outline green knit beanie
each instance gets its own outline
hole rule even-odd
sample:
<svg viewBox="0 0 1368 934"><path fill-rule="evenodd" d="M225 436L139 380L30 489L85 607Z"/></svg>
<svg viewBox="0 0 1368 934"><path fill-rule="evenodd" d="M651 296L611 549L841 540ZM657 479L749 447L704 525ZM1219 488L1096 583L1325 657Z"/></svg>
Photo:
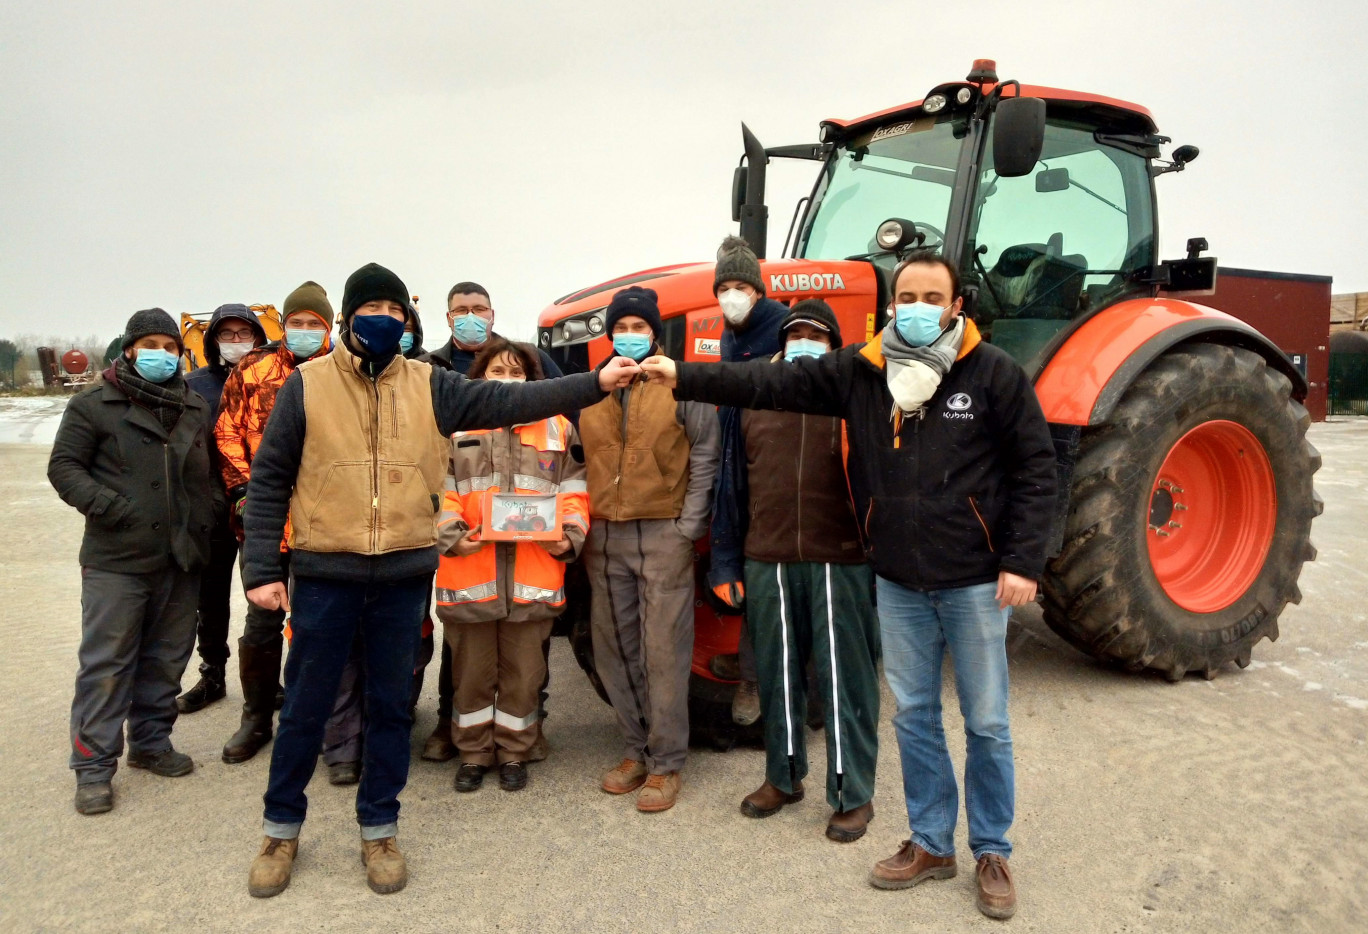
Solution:
<svg viewBox="0 0 1368 934"><path fill-rule="evenodd" d="M308 311L319 315L331 330L334 319L334 311L323 288L317 282L307 281L289 294L284 302L282 313L282 324L293 312Z"/></svg>
<svg viewBox="0 0 1368 934"><path fill-rule="evenodd" d="M723 282L733 280L745 282L751 285L763 296L766 292L758 259L745 240L737 236L727 236L718 250L713 291L715 295L718 288Z"/></svg>

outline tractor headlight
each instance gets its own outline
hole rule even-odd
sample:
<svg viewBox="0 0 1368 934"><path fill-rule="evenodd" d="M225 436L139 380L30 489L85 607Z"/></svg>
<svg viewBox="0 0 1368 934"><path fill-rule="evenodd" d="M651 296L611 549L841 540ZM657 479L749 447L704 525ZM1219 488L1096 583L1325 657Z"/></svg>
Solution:
<svg viewBox="0 0 1368 934"><path fill-rule="evenodd" d="M939 112L944 109L947 104L947 99L945 95L941 93L936 93L927 97L923 103L923 110L929 114L934 114Z"/></svg>
<svg viewBox="0 0 1368 934"><path fill-rule="evenodd" d="M891 219L884 222L877 228L875 238L878 245L885 250L892 251L902 244L905 234L904 227L898 219Z"/></svg>

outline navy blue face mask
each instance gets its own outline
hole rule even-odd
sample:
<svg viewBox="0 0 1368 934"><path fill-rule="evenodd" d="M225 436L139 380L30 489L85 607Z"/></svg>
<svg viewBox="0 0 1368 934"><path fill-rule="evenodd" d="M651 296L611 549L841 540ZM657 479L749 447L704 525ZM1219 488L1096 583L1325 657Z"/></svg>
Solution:
<svg viewBox="0 0 1368 934"><path fill-rule="evenodd" d="M400 340L405 332L405 322L386 314L356 315L351 319L350 328L357 341L368 354L374 357L381 357L393 353L398 349Z"/></svg>

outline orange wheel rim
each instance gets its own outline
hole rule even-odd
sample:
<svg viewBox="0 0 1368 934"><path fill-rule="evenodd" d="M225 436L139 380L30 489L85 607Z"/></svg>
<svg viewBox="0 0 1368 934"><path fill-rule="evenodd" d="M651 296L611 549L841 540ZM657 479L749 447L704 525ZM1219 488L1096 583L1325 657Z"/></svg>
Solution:
<svg viewBox="0 0 1368 934"><path fill-rule="evenodd" d="M1149 557L1155 576L1171 601L1192 613L1213 613L1231 606L1249 590L1264 566L1276 527L1277 501L1273 470L1263 446L1247 428L1230 420L1211 420L1192 429L1176 442L1161 465L1151 490L1146 534Z"/></svg>

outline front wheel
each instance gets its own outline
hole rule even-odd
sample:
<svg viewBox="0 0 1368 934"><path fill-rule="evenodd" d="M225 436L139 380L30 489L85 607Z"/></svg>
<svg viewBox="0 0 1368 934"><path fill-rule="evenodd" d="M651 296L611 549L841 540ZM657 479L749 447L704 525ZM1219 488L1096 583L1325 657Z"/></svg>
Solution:
<svg viewBox="0 0 1368 934"><path fill-rule="evenodd" d="M1044 582L1046 622L1084 653L1134 669L1155 668L1174 681L1193 670L1210 677L1228 660L1247 666L1255 643L1278 636L1277 619L1287 604L1302 599L1296 583L1303 563L1316 555L1309 539L1311 521L1322 509L1311 483L1321 457L1304 437L1310 420L1306 410L1291 397L1291 383L1250 350L1199 343L1172 350L1154 363L1127 391L1106 424L1086 430L1081 440L1062 551L1048 566Z"/></svg>

